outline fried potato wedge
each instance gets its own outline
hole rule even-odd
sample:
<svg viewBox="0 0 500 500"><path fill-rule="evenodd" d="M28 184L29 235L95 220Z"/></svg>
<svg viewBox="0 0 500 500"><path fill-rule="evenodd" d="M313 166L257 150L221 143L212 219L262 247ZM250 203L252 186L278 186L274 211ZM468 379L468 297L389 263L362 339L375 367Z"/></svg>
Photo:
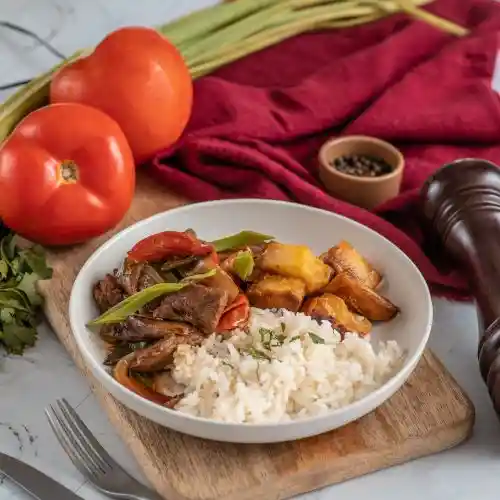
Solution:
<svg viewBox="0 0 500 500"><path fill-rule="evenodd" d="M267 275L250 286L247 291L247 296L251 305L262 309L283 308L295 312L299 310L305 296L306 290L305 282L298 278L293 278L276 275Z"/></svg>
<svg viewBox="0 0 500 500"><path fill-rule="evenodd" d="M325 287L324 292L330 293L338 296L342 298L350 309L355 311L372 321L387 321L391 319L398 313L399 309L391 302L386 298L378 294L373 290L367 286L361 283L347 272L339 274Z"/></svg>
<svg viewBox="0 0 500 500"><path fill-rule="evenodd" d="M382 277L366 260L351 244L342 240L339 244L329 249L328 251L321 255L321 259L328 265L333 268L336 274L340 274L345 272L369 288L374 289L378 286L382 279Z"/></svg>
<svg viewBox="0 0 500 500"><path fill-rule="evenodd" d="M271 274L277 274L283 276L302 279L306 286L306 293L309 294L316 292L327 285L333 273L330 267L316 257L309 247L302 245L283 244L276 242L272 242L267 245L265 250L259 258L257 262L258 268Z"/></svg>
<svg viewBox="0 0 500 500"><path fill-rule="evenodd" d="M307 299L301 309L301 312L313 317L333 318L335 322L343 326L347 331L354 332L364 335L368 334L372 330L372 325L370 321L364 317L350 311L342 298L332 294L325 293L319 296Z"/></svg>

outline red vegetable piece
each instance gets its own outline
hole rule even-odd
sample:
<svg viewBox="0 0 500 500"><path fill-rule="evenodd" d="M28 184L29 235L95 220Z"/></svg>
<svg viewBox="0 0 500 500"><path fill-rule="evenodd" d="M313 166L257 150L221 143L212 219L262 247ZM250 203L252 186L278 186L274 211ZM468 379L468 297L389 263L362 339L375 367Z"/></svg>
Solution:
<svg viewBox="0 0 500 500"><path fill-rule="evenodd" d="M227 307L219 321L216 331L219 333L227 332L236 328L241 328L247 325L250 314L250 305L247 297L243 294L239 294L233 302Z"/></svg>
<svg viewBox="0 0 500 500"><path fill-rule="evenodd" d="M211 244L202 242L190 233L171 231L164 232L155 234L145 238L137 243L128 253L128 257L133 260L138 261L156 262L171 257L202 256L210 254L215 251Z"/></svg>
<svg viewBox="0 0 500 500"><path fill-rule="evenodd" d="M172 407L176 405L177 399L158 393L130 375L129 370L130 364L133 358L133 353L121 359L117 364L114 370L114 376L117 381L129 390L148 400L163 406Z"/></svg>

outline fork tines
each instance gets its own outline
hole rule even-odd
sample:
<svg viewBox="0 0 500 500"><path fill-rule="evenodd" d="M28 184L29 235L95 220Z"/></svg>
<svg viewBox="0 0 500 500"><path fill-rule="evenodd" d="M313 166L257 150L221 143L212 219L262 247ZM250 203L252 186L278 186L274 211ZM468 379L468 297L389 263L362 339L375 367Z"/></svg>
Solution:
<svg viewBox="0 0 500 500"><path fill-rule="evenodd" d="M85 476L104 474L112 468L118 465L100 444L65 398L57 400L55 404L49 406L45 411L50 425L59 442L77 469Z"/></svg>

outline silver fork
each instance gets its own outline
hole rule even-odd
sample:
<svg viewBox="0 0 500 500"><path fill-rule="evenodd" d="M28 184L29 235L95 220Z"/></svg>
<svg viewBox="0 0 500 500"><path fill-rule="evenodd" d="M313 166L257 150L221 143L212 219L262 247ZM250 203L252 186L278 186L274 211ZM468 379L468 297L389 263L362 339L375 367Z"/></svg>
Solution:
<svg viewBox="0 0 500 500"><path fill-rule="evenodd" d="M100 444L69 403L64 399L60 399L54 404L49 406L45 411L50 425L60 444L79 472L91 482L96 488L109 497L127 500L165 500L160 495L145 486L130 475L114 460Z"/></svg>

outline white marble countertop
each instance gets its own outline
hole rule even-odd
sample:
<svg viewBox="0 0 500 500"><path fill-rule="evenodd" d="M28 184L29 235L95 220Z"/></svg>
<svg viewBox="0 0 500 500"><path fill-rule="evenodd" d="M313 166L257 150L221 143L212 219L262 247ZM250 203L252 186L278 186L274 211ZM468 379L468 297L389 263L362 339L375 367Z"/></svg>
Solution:
<svg viewBox="0 0 500 500"><path fill-rule="evenodd" d="M480 493L482 500L497 500L500 489L500 425L493 411L485 388L479 376L476 355L478 332L475 311L473 305L452 303L435 299L435 320L430 345L473 400L477 413L474 435L468 442L452 450L305 495L300 500L346 500L366 496L373 500L399 500L403 494L407 500L469 500ZM21 358L0 358L0 450L29 462L54 477L87 500L104 499L86 483L60 449L46 422L43 409L57 398L65 397L71 402L108 450L126 467L140 477L137 465L107 420L84 379L49 327L41 325L38 345ZM213 4L213 0L65 0L0 0L0 19L23 25L49 40L63 53L70 54L76 49L94 44L108 31L125 24L161 24L190 10ZM0 85L19 79L32 77L52 66L56 61L53 56L30 40L13 33L0 30ZM26 494L0 478L0 500L28 499ZM0 93L0 99L4 99L9 92Z"/></svg>

